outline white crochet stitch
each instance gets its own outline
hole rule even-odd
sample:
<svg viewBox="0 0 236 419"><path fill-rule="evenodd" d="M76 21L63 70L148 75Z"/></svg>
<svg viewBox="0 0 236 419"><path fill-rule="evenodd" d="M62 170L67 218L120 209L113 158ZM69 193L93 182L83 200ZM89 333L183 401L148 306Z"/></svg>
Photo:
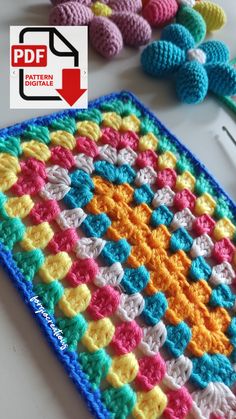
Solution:
<svg viewBox="0 0 236 419"><path fill-rule="evenodd" d="M189 209L190 208L184 208L183 210L176 213L175 214L173 219L171 223L171 228L174 230L179 228L182 227L186 228L187 230L191 230L192 228L193 222L195 219L195 217Z"/></svg>
<svg viewBox="0 0 236 419"><path fill-rule="evenodd" d="M227 262L224 262L222 263L213 267L211 276L209 280L213 285L224 284L232 284L233 281L236 275L231 265Z"/></svg>
<svg viewBox="0 0 236 419"><path fill-rule="evenodd" d="M64 198L65 195L69 192L70 188L71 187L67 185L62 183L55 184L57 183L47 183L39 193L42 198L48 200L54 200L59 201Z"/></svg>
<svg viewBox="0 0 236 419"><path fill-rule="evenodd" d="M69 192L70 188L71 180L66 169L62 168L57 165L55 165L48 168L47 169L47 176L48 182L43 188L40 192L40 196L45 199L50 200L48 199L53 199L58 201L62 199Z"/></svg>
<svg viewBox="0 0 236 419"><path fill-rule="evenodd" d="M116 164L117 160L117 151L115 148L108 144L106 144L104 145L99 147L99 158L113 164Z"/></svg>
<svg viewBox="0 0 236 419"><path fill-rule="evenodd" d="M96 276L94 280L95 285L99 287L102 287L107 285L114 286L114 287L119 285L124 275L124 272L122 266L119 262L117 262L108 267L100 267L99 272Z"/></svg>
<svg viewBox="0 0 236 419"><path fill-rule="evenodd" d="M155 208L161 206L159 205L173 206L173 203L175 194L169 186L168 186L158 190L154 196L152 203L153 207Z"/></svg>
<svg viewBox="0 0 236 419"><path fill-rule="evenodd" d="M138 186L140 186L144 184L150 184L150 185L155 183L157 176L157 174L155 170L151 167L148 166L143 168L138 171L136 176L135 183Z"/></svg>
<svg viewBox="0 0 236 419"><path fill-rule="evenodd" d="M106 244L106 241L101 239L102 238L96 238L92 237L90 238L83 238L78 241L75 247L76 256L81 259L92 258L97 258Z"/></svg>
<svg viewBox="0 0 236 419"><path fill-rule="evenodd" d="M68 187L71 183L71 180L68 174L68 171L65 169L57 165L55 165L48 168L47 169L47 178L49 182L49 183L58 184L68 185Z"/></svg>
<svg viewBox="0 0 236 419"><path fill-rule="evenodd" d="M143 331L143 335L140 345L139 343L139 348L145 355L149 356L156 355L165 342L167 337L167 333L166 328L163 322L161 320L159 323L152 327L147 327L142 329Z"/></svg>
<svg viewBox="0 0 236 419"><path fill-rule="evenodd" d="M120 304L118 308L116 313L121 319L122 320L128 322L134 320L137 316L141 314L144 308L145 304L145 303L144 299L140 293L136 293L131 295L123 294L120 295Z"/></svg>
<svg viewBox="0 0 236 419"><path fill-rule="evenodd" d="M194 49L189 49L187 52L189 62L190 61L196 61L203 65L206 63L207 58L205 52L199 48L192 48Z"/></svg>
<svg viewBox="0 0 236 419"><path fill-rule="evenodd" d="M204 234L194 239L190 254L194 258L200 256L206 257L210 257L213 249L214 245L211 239L207 234Z"/></svg>
<svg viewBox="0 0 236 419"><path fill-rule="evenodd" d="M228 419L235 419L236 415L236 397L229 388L229 387L222 383L214 382L216 383L211 382L204 390L199 390L192 393L193 404L192 411L193 417L197 419L210 419L211 413L215 413L220 416L226 417Z"/></svg>
<svg viewBox="0 0 236 419"><path fill-rule="evenodd" d="M196 0L177 0L177 3L181 6L185 6L194 7L194 6L196 2Z"/></svg>
<svg viewBox="0 0 236 419"><path fill-rule="evenodd" d="M163 382L168 388L173 389L178 389L185 385L188 381L191 375L193 366L192 367L192 362L189 358L182 355L176 359L173 359L166 362L166 374L164 378Z"/></svg>
<svg viewBox="0 0 236 419"><path fill-rule="evenodd" d="M117 164L119 165L128 164L132 166L133 166L135 162L137 157L137 154L132 148L128 147L127 147L120 150L119 149L117 160Z"/></svg>
<svg viewBox="0 0 236 419"><path fill-rule="evenodd" d="M76 209L65 210L60 213L56 219L57 222L61 229L76 228L78 228L85 219L87 215L83 210L82 208L74 208Z"/></svg>
<svg viewBox="0 0 236 419"><path fill-rule="evenodd" d="M84 171L89 174L90 174L94 171L93 158L86 155L82 153L79 154L74 156L75 164L76 167Z"/></svg>

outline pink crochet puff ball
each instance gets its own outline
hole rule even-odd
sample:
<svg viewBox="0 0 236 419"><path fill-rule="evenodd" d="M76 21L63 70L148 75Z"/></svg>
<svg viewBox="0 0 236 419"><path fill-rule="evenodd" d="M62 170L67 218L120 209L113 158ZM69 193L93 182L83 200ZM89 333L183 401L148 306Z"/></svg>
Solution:
<svg viewBox="0 0 236 419"><path fill-rule="evenodd" d="M111 58L117 55L122 49L124 45L137 48L148 43L151 38L151 28L146 19L139 14L142 8L142 0L104 0L100 1L82 0L51 0L53 7L50 14L49 21L50 25L57 26L63 25L66 26L76 26L87 25L89 28L89 39L94 49L101 55L106 58Z"/></svg>
<svg viewBox="0 0 236 419"><path fill-rule="evenodd" d="M143 3L143 15L146 20L154 27L161 27L171 22L176 15L179 8L179 5L177 0L144 0Z"/></svg>

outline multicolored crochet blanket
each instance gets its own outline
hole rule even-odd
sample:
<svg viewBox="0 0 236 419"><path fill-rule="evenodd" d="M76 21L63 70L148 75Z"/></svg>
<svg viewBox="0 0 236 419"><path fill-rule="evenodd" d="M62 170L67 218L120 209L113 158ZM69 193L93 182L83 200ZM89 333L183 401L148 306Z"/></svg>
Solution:
<svg viewBox="0 0 236 419"><path fill-rule="evenodd" d="M236 339L235 294L233 289L235 278L236 258L235 243L236 207L202 165L132 94L124 92L103 97L91 103L88 111L71 110L23 123L0 131L0 170L1 182L0 209L0 261L33 313L62 363L95 417L119 419L130 417L141 419L153 419L161 417L170 419L195 418L236 418L235 381Z"/></svg>

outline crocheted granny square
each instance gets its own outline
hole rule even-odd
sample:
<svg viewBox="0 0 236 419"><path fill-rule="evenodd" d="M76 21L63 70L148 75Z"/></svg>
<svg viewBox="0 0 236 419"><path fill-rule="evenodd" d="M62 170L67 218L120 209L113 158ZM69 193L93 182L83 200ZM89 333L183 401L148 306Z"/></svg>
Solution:
<svg viewBox="0 0 236 419"><path fill-rule="evenodd" d="M44 331L49 341L95 417L121 419L132 417L140 419L153 419L161 417L171 419L224 417L232 419L236 417L236 400L233 390L236 381L235 362L236 327L234 282L236 265L235 236L236 207L203 166L132 94L125 92L103 97L91 103L88 110L69 110L46 117L37 119L0 131L0 162L1 184L0 207L0 261Z"/></svg>

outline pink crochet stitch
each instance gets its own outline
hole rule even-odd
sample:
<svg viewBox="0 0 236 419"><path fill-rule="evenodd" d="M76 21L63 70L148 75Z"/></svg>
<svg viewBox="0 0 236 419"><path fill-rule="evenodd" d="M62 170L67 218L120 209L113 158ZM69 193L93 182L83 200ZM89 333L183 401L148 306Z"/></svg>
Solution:
<svg viewBox="0 0 236 419"><path fill-rule="evenodd" d="M66 277L66 279L70 285L70 286L75 287L76 287L81 284L91 282L95 277L99 271L99 268L95 260L91 258L92 259L82 259L78 261L74 261L69 272Z"/></svg>
<svg viewBox="0 0 236 419"><path fill-rule="evenodd" d="M117 148L120 142L120 133L116 130L111 127L105 127L107 128L102 128L102 132L101 141L102 142L105 144L109 144L111 146L115 148Z"/></svg>
<svg viewBox="0 0 236 419"><path fill-rule="evenodd" d="M111 316L115 312L118 307L120 298L119 297L119 292L117 291L112 287L108 286L104 286L104 287L98 289L94 292L89 306L87 310L90 315L94 320L98 320L102 318Z"/></svg>
<svg viewBox="0 0 236 419"><path fill-rule="evenodd" d="M50 222L56 218L59 214L60 212L60 208L56 200L48 200L47 201L39 202L35 203L35 204L30 213L30 216L32 220L35 224L39 224L43 222Z"/></svg>
<svg viewBox="0 0 236 419"><path fill-rule="evenodd" d="M141 168L143 168L147 166L155 168L157 164L157 157L156 153L152 150L145 150L147 151L140 152L136 160L136 165Z"/></svg>
<svg viewBox="0 0 236 419"><path fill-rule="evenodd" d="M23 175L31 177L35 175L35 172L36 174L44 179L46 179L47 175L46 173L45 166L44 162L38 160L35 158L31 157L21 162L21 172Z"/></svg>
<svg viewBox="0 0 236 419"><path fill-rule="evenodd" d="M175 185L177 176L175 171L173 169L167 168L158 172L157 177L157 185L160 189L161 188L168 186L172 189Z"/></svg>
<svg viewBox="0 0 236 419"><path fill-rule="evenodd" d="M235 247L234 246L228 238L223 238L215 243L214 246L212 255L218 263L227 262L231 262L235 251Z"/></svg>
<svg viewBox="0 0 236 419"><path fill-rule="evenodd" d="M73 249L78 240L78 237L75 229L71 228L70 229L64 230L54 234L54 236L51 240L48 245L48 249L53 253L56 253L64 251L65 252L71 252Z"/></svg>
<svg viewBox="0 0 236 419"><path fill-rule="evenodd" d="M135 47L139 47L148 43L151 38L151 27L145 18L139 15L142 7L142 0L104 0L100 1L80 0L52 0L53 8L50 14L49 23L54 26L61 25L89 25L89 35L90 41L93 47L98 53L106 58L110 58L116 56L122 49L124 45Z"/></svg>
<svg viewBox="0 0 236 419"><path fill-rule="evenodd" d="M146 2L147 3L144 8L143 11L143 15L151 25L151 26L156 27L160 27L167 24L174 18L177 13L179 6L177 1L175 0L151 0Z"/></svg>
<svg viewBox="0 0 236 419"><path fill-rule="evenodd" d="M168 403L167 407L163 413L163 417L167 419L185 419L190 411L192 406L192 400L191 396L188 391L185 387L183 387L177 390L169 391L168 392Z"/></svg>
<svg viewBox="0 0 236 419"><path fill-rule="evenodd" d="M136 378L135 382L138 388L144 391L149 391L159 383L162 381L166 372L166 365L164 361L158 353L157 355L152 357L146 356L139 360L139 371Z"/></svg>
<svg viewBox="0 0 236 419"><path fill-rule="evenodd" d="M89 6L90 4L91 6L92 1L90 0L74 0L72 1L77 2L83 5ZM72 0L51 0L51 3L54 5L58 5L62 3L70 2Z"/></svg>
<svg viewBox="0 0 236 419"><path fill-rule="evenodd" d="M198 236L205 234L211 235L212 232L215 225L215 221L207 214L203 214L195 219L193 226L194 233Z"/></svg>
<svg viewBox="0 0 236 419"><path fill-rule="evenodd" d="M83 153L88 156L94 158L99 154L99 150L95 142L86 137L77 137L76 140L76 148L78 152Z"/></svg>
<svg viewBox="0 0 236 419"><path fill-rule="evenodd" d="M70 169L75 165L75 162L74 157L70 150L67 149L61 146L51 147L51 156L50 160L53 164L57 165L61 165L61 167L62 167L69 170Z"/></svg>
<svg viewBox="0 0 236 419"><path fill-rule="evenodd" d="M189 190L188 189L184 189L181 191L176 193L174 199L174 203L175 207L179 210L183 210L185 208L191 208L189 209L193 210L195 204L196 198L194 194Z"/></svg>
<svg viewBox="0 0 236 419"><path fill-rule="evenodd" d="M132 352L138 345L140 342L142 338L142 330L135 321L130 321L132 322L124 322L119 324L116 328L115 333L112 340L111 345L117 355L122 355L126 353Z"/></svg>
<svg viewBox="0 0 236 419"><path fill-rule="evenodd" d="M139 141L139 137L138 136L135 132L131 131L127 131L121 135L121 139L119 144L118 147L119 148L129 147L133 149L133 150L137 150Z"/></svg>

